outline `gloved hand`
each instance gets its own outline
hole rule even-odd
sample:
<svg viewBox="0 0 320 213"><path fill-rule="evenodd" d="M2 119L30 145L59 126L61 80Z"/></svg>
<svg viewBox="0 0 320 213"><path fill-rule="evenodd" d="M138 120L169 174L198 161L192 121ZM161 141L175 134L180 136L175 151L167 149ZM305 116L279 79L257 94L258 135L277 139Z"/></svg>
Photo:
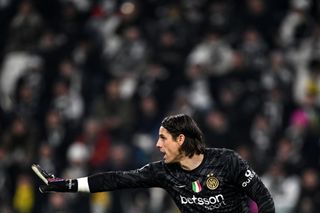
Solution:
<svg viewBox="0 0 320 213"><path fill-rule="evenodd" d="M41 193L45 193L54 191L55 192L77 192L78 188L78 184L76 179L68 179L58 178L54 176L55 175L49 173L36 164L33 164L31 168L36 174L46 185L40 185L39 189Z"/></svg>

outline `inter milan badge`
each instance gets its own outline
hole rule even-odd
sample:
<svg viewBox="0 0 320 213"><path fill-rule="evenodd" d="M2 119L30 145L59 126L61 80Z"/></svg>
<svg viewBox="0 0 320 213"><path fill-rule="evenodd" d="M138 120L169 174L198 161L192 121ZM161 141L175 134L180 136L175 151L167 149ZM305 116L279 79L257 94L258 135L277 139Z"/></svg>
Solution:
<svg viewBox="0 0 320 213"><path fill-rule="evenodd" d="M215 177L214 177L212 173L211 173L207 175L207 179L206 184L208 188L208 189L213 190L217 189L219 185L219 180Z"/></svg>
<svg viewBox="0 0 320 213"><path fill-rule="evenodd" d="M199 193L202 189L201 185L198 179L197 181L193 181L192 184L192 190L197 193Z"/></svg>

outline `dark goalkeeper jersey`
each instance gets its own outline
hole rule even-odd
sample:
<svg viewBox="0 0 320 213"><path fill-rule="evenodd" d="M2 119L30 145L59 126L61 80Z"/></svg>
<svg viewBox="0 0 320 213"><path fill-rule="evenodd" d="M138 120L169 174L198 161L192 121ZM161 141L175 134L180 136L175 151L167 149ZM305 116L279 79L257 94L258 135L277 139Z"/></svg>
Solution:
<svg viewBox="0 0 320 213"><path fill-rule="evenodd" d="M241 212L249 212L248 205L248 197L255 201L259 208L259 213L268 212L274 212L274 204L269 192L256 174L250 167L247 162L242 159L234 151L226 149L206 149L203 161L200 166L191 171L184 170L177 164L166 164L162 161L154 162L146 165L140 169L127 171L116 171L96 174L88 177L90 192L97 192L128 188L138 188L160 187L166 190L170 195L180 210L185 213L190 212L230 212L234 213Z"/></svg>

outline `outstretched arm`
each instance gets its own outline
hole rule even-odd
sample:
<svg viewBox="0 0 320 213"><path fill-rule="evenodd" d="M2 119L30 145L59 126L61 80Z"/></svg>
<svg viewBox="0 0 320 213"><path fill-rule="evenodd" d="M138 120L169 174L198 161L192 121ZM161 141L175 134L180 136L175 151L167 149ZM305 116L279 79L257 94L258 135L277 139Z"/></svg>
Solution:
<svg viewBox="0 0 320 213"><path fill-rule="evenodd" d="M135 188L160 187L159 179L159 175L155 175L155 170L151 164L149 164L139 169L127 171L112 171L103 173L99 173L86 177L79 178L75 179L70 179L56 178L54 175L47 172L38 165L32 165L32 169L45 184L39 187L39 190L44 193L45 192L55 191L58 192L94 192L109 191L118 189L129 188Z"/></svg>

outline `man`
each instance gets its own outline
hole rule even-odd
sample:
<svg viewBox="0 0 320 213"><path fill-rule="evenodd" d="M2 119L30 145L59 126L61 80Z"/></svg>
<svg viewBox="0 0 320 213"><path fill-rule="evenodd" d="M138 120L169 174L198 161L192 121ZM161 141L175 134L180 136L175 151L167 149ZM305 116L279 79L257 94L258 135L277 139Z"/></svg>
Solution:
<svg viewBox="0 0 320 213"><path fill-rule="evenodd" d="M194 120L187 115L176 115L166 117L162 122L159 131L159 138L156 145L163 154L163 160L161 161L150 163L139 169L128 171L112 171L95 174L91 176L68 180L57 178L43 170L37 165L31 166L35 172L47 185L40 186L40 192L48 192L52 191L63 192L96 192L107 191L126 188L149 187L160 187L165 189L173 199L181 212L249 212L248 205L248 197L256 202L260 212L266 213L275 212L273 200L269 192L255 172L251 169L247 163L243 160L233 151L225 149L221 149L205 148L202 133Z"/></svg>

